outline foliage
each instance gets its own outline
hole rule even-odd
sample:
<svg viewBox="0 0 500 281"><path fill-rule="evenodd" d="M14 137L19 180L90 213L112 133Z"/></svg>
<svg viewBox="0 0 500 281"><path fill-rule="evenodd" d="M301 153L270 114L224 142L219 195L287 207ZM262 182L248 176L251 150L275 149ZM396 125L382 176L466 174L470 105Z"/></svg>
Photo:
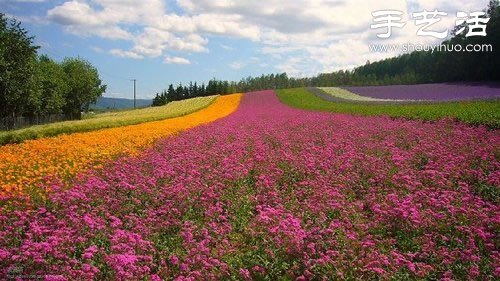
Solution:
<svg viewBox="0 0 500 281"><path fill-rule="evenodd" d="M27 110L36 110L39 106L40 91L36 87L36 81L35 77L36 71L36 57L38 46L33 46L33 37L30 37L25 29L21 27L19 22L14 19L8 19L4 14L0 13L0 118L5 117L14 117L23 113Z"/></svg>
<svg viewBox="0 0 500 281"><path fill-rule="evenodd" d="M278 95L281 101L286 104L294 107L312 110L318 110L367 116L386 115L392 117L401 117L410 119L433 120L444 118L453 118L469 124L480 125L484 125L493 128L500 128L500 101L473 101L447 102L423 104L363 104L344 102L333 102L327 101L316 96L304 88L278 90Z"/></svg>
<svg viewBox="0 0 500 281"><path fill-rule="evenodd" d="M100 96L106 91L106 85L102 85L97 69L89 62L80 58L66 58L62 63L62 68L66 74L68 89L65 95L65 99L66 103L63 109L64 113L71 116L80 116L80 112L83 110L87 110L91 103L95 103Z"/></svg>
<svg viewBox="0 0 500 281"><path fill-rule="evenodd" d="M229 89L229 82L225 81L219 81L215 79L211 79L206 87L204 83L200 86L198 86L197 82L190 82L188 86L183 86L181 82L174 90L173 83L169 85L168 89L156 94L155 99L154 97L152 106L161 106L173 101L177 101L197 97L201 97L215 95L222 95L236 92Z"/></svg>
<svg viewBox="0 0 500 281"><path fill-rule="evenodd" d="M38 58L37 69L37 78L40 90L42 94L40 102L40 106L38 110L33 113L43 115L58 114L62 113L63 108L67 102L65 96L69 90L68 85L67 77L61 64L58 63L46 56L41 56Z"/></svg>
<svg viewBox="0 0 500 281"><path fill-rule="evenodd" d="M74 118L80 118L80 110L85 110L100 97L107 87L102 83L95 67L85 60L80 58L67 58L61 63L56 62L46 56L37 56L38 46L33 46L33 39L17 20L9 19L0 13L0 118L4 118L9 122L7 127L13 127L16 117L24 116L31 117L63 113Z"/></svg>

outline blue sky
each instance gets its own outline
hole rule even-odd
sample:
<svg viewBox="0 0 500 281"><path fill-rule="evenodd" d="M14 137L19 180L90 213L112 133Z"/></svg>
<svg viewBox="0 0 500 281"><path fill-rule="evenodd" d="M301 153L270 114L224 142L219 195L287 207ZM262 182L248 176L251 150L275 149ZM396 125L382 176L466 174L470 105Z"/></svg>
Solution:
<svg viewBox="0 0 500 281"><path fill-rule="evenodd" d="M358 65L395 55L390 53L374 53L369 51L368 43L381 43L370 26L373 22L371 12L383 9L402 10L408 18L411 12L438 9L452 14L459 10L466 11L480 10L488 4L486 0L464 0L452 1L430 0L403 1L397 0L382 1L334 0L254 1L238 0L61 0L0 0L0 12L18 18L35 38L36 43L41 46L40 53L44 53L57 60L78 56L85 58L98 68L101 77L108 86L105 96L130 98L132 94L132 78L138 79L138 98L151 98L170 83L185 83L189 81L207 81L213 77L221 79L234 80L266 73L286 72L292 76L305 76L342 69L350 69ZM425 38L416 36L415 26L409 24L385 43L424 43L435 42L436 38ZM454 17L446 17L435 28L452 27Z"/></svg>

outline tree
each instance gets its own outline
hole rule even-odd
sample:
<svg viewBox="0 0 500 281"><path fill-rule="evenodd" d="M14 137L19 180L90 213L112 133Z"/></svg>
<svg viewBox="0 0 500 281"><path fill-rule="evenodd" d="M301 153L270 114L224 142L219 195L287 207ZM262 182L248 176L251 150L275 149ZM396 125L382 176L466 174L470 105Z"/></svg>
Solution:
<svg viewBox="0 0 500 281"><path fill-rule="evenodd" d="M206 87L204 83L202 83L202 85L199 89L199 94L200 92L199 96L206 96Z"/></svg>
<svg viewBox="0 0 500 281"><path fill-rule="evenodd" d="M200 96L198 88L197 82L195 82L192 89L192 96L194 97L198 97Z"/></svg>
<svg viewBox="0 0 500 281"><path fill-rule="evenodd" d="M211 80L210 80L206 88L206 96L216 95L218 90L217 84L218 84L216 79L214 78Z"/></svg>
<svg viewBox="0 0 500 281"><path fill-rule="evenodd" d="M156 92L156 96L155 96L152 101L152 105L153 107L158 106L162 106L162 99L161 94L157 93Z"/></svg>
<svg viewBox="0 0 500 281"><path fill-rule="evenodd" d="M184 90L184 86L183 88L182 83L180 83L175 90L174 101L178 101L183 99Z"/></svg>
<svg viewBox="0 0 500 281"><path fill-rule="evenodd" d="M152 106L161 106L165 105L169 102L170 102L167 91L165 90L164 89L161 93L157 93L154 99L153 98ZM169 86L172 87L172 85ZM169 89L170 91L170 88Z"/></svg>
<svg viewBox="0 0 500 281"><path fill-rule="evenodd" d="M96 68L89 62L80 58L67 58L61 63L67 78L68 91L67 89L65 96L66 103L63 109L65 114L74 118L79 118L82 110L88 110L89 105L95 103L100 96L106 91L106 85L103 85Z"/></svg>
<svg viewBox="0 0 500 281"><path fill-rule="evenodd" d="M170 84L167 91L166 98L166 103L168 103L174 101L176 97L176 92L174 88L173 84Z"/></svg>
<svg viewBox="0 0 500 281"><path fill-rule="evenodd" d="M33 45L33 37L30 37L25 29L21 27L20 22L14 19L7 19L4 14L0 13L0 117L12 117L9 127L14 125L14 117L21 115L28 105L36 107L40 92L36 87L35 72L35 68L38 46Z"/></svg>
<svg viewBox="0 0 500 281"><path fill-rule="evenodd" d="M65 99L65 95L68 90L66 75L61 64L59 64L45 55L39 57L37 65L37 78L38 86L41 91L40 108L37 114L42 115L58 114L62 112L62 110L66 103Z"/></svg>
<svg viewBox="0 0 500 281"><path fill-rule="evenodd" d="M195 97L194 92L194 86L192 80L189 84L188 90L187 93L187 97L190 98Z"/></svg>

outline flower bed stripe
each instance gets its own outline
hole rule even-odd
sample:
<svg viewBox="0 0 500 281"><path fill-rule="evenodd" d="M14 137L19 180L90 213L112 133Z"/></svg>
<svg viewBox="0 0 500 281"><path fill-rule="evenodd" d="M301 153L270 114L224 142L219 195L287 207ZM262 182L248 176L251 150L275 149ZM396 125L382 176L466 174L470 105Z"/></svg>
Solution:
<svg viewBox="0 0 500 281"><path fill-rule="evenodd" d="M333 101L337 101L339 100L347 102L359 102L374 103L372 102L379 103L386 103L415 102L421 102L424 100L417 100L405 99L407 100L399 99L385 99L375 98L364 96L359 95L344 89L335 87L321 87L315 89L318 89L327 95L327 100ZM317 91L314 91L314 87L312 92L317 94ZM317 95L321 97L325 97L325 95ZM330 97L334 99L330 99Z"/></svg>
<svg viewBox="0 0 500 281"><path fill-rule="evenodd" d="M487 99L500 99L500 83L496 82L468 82L470 83L464 82L460 83L444 83L428 84L406 85L372 86L348 87L342 87L344 89L362 96L384 99L420 99L438 101L482 100Z"/></svg>
<svg viewBox="0 0 500 281"><path fill-rule="evenodd" d="M218 97L210 106L194 113L181 117L135 125L107 129L84 133L78 133L37 140L33 140L20 144L8 145L0 147L0 197L20 194L26 192L35 195L41 191L37 185L53 178L66 180L70 179L79 172L91 168L101 168L103 164L119 155L133 155L159 139L199 125L208 123L231 114L238 107L241 95L237 94Z"/></svg>

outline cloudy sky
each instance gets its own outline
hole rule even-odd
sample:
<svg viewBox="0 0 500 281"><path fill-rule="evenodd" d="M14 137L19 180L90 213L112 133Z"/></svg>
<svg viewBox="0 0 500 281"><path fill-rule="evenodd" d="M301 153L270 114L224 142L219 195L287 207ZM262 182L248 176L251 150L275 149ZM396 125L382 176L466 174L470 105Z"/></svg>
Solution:
<svg viewBox="0 0 500 281"><path fill-rule="evenodd" d="M472 12L481 10L487 6L488 0L418 0L400 1L396 0L380 1L352 0L291 0L285 1L269 0L84 0L0 0L0 12L19 19L36 39L36 43L41 46L40 52L59 60L67 56L80 56L87 59L97 67L108 88L105 96L131 97L132 83L126 79L135 78L138 82L138 97L149 98L170 83L194 81L206 81L213 77L221 79L238 80L246 76L267 73L285 72L293 76L305 76L342 69L347 69L396 54L370 52L369 44L435 43L441 41L433 37L416 35L419 28L410 14L415 12L440 10L449 14L427 29L438 32L453 28L458 11ZM376 36L384 30L369 28L374 23L372 13L379 10L398 10L403 12L402 21L406 23L403 28L396 29L389 39L381 39Z"/></svg>

